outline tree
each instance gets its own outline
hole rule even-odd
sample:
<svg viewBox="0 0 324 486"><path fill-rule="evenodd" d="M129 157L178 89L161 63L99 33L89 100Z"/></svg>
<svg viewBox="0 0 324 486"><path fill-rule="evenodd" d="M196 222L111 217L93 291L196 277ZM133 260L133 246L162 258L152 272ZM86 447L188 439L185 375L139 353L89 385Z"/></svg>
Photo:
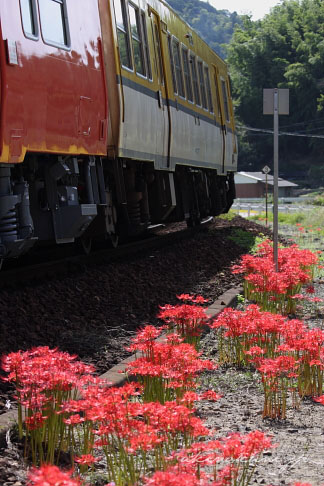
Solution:
<svg viewBox="0 0 324 486"><path fill-rule="evenodd" d="M324 126L319 123L323 118L324 94L322 94L324 83L324 3L320 0L284 0L281 5L276 6L262 21L253 22L249 17L245 17L242 26L237 27L227 50L233 85L233 95L235 99L236 113L242 125L263 128L272 128L272 119L262 115L262 106L263 88L290 88L290 116L283 119L288 131L297 131L306 133ZM252 153L257 153L258 166L254 169L259 169L272 158L272 140L270 135L253 135L246 131L241 136L242 141L240 155L242 167L250 167ZM315 142L307 138L283 137L281 145L282 159L291 159L313 151L315 156L324 151L324 140Z"/></svg>

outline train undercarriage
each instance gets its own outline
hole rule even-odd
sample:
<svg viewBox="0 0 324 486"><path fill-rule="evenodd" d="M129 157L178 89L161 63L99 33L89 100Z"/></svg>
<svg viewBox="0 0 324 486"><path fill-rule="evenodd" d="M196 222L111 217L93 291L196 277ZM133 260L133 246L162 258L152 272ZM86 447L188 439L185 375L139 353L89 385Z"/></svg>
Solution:
<svg viewBox="0 0 324 486"><path fill-rule="evenodd" d="M228 211L235 197L234 173L230 173L226 176L220 176L213 170L177 166L175 172L155 171L153 163L119 159L109 160L91 156L83 158L60 156L28 154L23 165L0 165L0 260L19 257L30 250L38 242L55 242L59 244L76 242L81 244L85 252L90 252L92 240L108 240L113 246L117 245L120 237L125 238L143 233L152 225L174 221L186 220L189 227L197 225L203 218L220 214Z"/></svg>

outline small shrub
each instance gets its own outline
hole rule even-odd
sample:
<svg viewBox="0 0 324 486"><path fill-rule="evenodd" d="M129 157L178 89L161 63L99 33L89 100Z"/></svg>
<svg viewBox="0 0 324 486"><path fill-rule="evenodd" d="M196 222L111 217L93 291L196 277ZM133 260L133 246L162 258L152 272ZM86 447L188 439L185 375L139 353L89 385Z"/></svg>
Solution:
<svg viewBox="0 0 324 486"><path fill-rule="evenodd" d="M228 238L239 246L245 249L250 250L254 245L256 236L253 234L247 231L240 228L233 228L231 232L231 234Z"/></svg>
<svg viewBox="0 0 324 486"><path fill-rule="evenodd" d="M228 221L232 221L237 214L234 210L230 209L228 213L219 215L218 218Z"/></svg>

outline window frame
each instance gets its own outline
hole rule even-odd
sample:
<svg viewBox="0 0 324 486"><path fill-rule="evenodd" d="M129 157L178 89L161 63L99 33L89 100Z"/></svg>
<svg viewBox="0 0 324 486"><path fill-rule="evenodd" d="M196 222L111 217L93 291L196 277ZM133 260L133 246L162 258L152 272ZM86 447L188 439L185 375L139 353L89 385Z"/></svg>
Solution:
<svg viewBox="0 0 324 486"><path fill-rule="evenodd" d="M43 31L42 24L42 19L40 2L38 2L39 15L40 23L40 29L43 41L45 44L62 49L67 51L71 51L71 39L70 35L69 22L67 10L67 4L66 0L48 0L63 6L62 7L62 24L66 39L66 44L59 43L45 38Z"/></svg>
<svg viewBox="0 0 324 486"><path fill-rule="evenodd" d="M222 93L224 110L225 120L228 123L230 123L230 118L229 99L229 95L226 80L222 77L220 77Z"/></svg>
<svg viewBox="0 0 324 486"><path fill-rule="evenodd" d="M205 63L204 62L203 69L205 81L206 93L207 99L208 109L210 113L214 114L214 110L212 94L211 87L209 70L209 66Z"/></svg>
<svg viewBox="0 0 324 486"><path fill-rule="evenodd" d="M171 74L172 79L173 89L174 94L178 95L177 82L175 70L175 66L174 63L172 47L172 36L169 32L168 34L168 46L170 62Z"/></svg>
<svg viewBox="0 0 324 486"><path fill-rule="evenodd" d="M118 55L121 68L126 70L130 72L134 72L134 66L132 50L130 31L130 24L128 15L128 6L125 0L117 0L113 0L114 13L116 30L117 37ZM130 66L123 64L120 53L120 46L118 32L121 32L125 36L129 62L130 62ZM122 29L118 26L116 14L116 10L115 5L116 1L120 3L123 20L124 29Z"/></svg>
<svg viewBox="0 0 324 486"><path fill-rule="evenodd" d="M145 11L140 9L140 21L142 30L143 40L143 46L144 58L146 70L146 76L148 80L152 82L153 80L153 76L151 59L151 55L148 37L148 33L146 20L146 16Z"/></svg>
<svg viewBox="0 0 324 486"><path fill-rule="evenodd" d="M139 76L143 78L147 78L146 66L144 48L142 27L141 24L141 11L139 7L134 3L128 0L128 9L127 7L128 19L129 25L128 26L130 34L131 52L132 52L133 68L134 72ZM136 68L135 55L135 51L134 46L136 42L138 45L142 63L143 73L139 72ZM134 35L132 31L130 17L131 19L130 11L131 7L134 10L137 30L138 36Z"/></svg>
<svg viewBox="0 0 324 486"><path fill-rule="evenodd" d="M193 104L194 102L194 96L193 89L192 76L190 66L189 54L189 50L185 44L181 44L181 55L183 68L184 82L186 94L186 97L188 102ZM185 64L184 60L186 59L186 60L188 71L186 76ZM189 98L188 88L188 84L190 90L191 98Z"/></svg>
<svg viewBox="0 0 324 486"><path fill-rule="evenodd" d="M33 34L26 32L24 25L23 17L22 0L20 0L19 3L20 10L21 16L21 20L23 32L25 37L31 40L38 41L40 36L39 19L38 21L37 11L36 0L30 0L31 10L32 19L34 24L35 34Z"/></svg>
<svg viewBox="0 0 324 486"><path fill-rule="evenodd" d="M219 86L218 80L219 78L218 74L215 71L214 74L214 78L216 93L216 109L215 113L218 118L220 119L222 118L221 107L220 91Z"/></svg>
<svg viewBox="0 0 324 486"><path fill-rule="evenodd" d="M207 94L206 90L204 72L204 63L201 58L198 58L197 61L198 80L200 89L201 99L201 105L204 110L209 111L208 108ZM201 68L201 73L200 70L200 66ZM205 104L204 106L204 102L205 100Z"/></svg>
<svg viewBox="0 0 324 486"><path fill-rule="evenodd" d="M202 108L201 101L200 86L199 81L197 65L197 58L196 54L192 51L190 49L189 54L189 59L191 74L193 87L194 101L195 105ZM193 69L194 67L194 71L193 73ZM193 75L195 72L195 76Z"/></svg>
<svg viewBox="0 0 324 486"><path fill-rule="evenodd" d="M183 67L182 63L181 50L180 48L181 44L178 39L174 36L172 36L172 51L174 64L176 80L177 84L177 96L178 96L183 99L186 99L186 95L184 79ZM176 46L179 62L179 64L178 69L175 59L174 53L174 49ZM182 93L181 91L180 93L179 80L179 79L181 80ZM178 72L180 76L180 77L181 78L178 78Z"/></svg>
<svg viewBox="0 0 324 486"><path fill-rule="evenodd" d="M162 55L162 49L159 31L156 22L151 18L152 35L154 55L154 63L157 77L157 81L161 86L165 87L165 76Z"/></svg>

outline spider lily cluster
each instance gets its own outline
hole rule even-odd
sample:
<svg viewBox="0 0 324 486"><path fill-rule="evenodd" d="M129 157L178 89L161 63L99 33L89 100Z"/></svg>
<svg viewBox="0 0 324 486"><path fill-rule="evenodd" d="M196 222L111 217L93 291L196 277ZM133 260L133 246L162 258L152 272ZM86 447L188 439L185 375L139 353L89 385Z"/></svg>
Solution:
<svg viewBox="0 0 324 486"><path fill-rule="evenodd" d="M318 259L317 255L307 250L301 250L295 245L289 248L280 248L279 253L279 272L273 272L272 249L271 244L267 241L260 244L256 255L246 255L242 257L242 264L234 267L234 273L245 272L245 287L246 297L255 300L259 305L250 305L243 311L231 309L226 309L210 326L218 332L219 340L219 363L237 366L253 366L260 372L264 393L264 417L285 419L286 415L288 394L291 394L292 407L298 407L301 398L321 396L323 391L324 347L324 332L319 329L310 329L300 320L287 318L274 312L281 310L286 314L292 311L297 299L305 296L295 293L300 291L302 285L311 282ZM309 294L314 292L314 286L308 285L307 290Z"/></svg>
<svg viewBox="0 0 324 486"><path fill-rule="evenodd" d="M178 400L184 397L185 393L193 390L196 386L196 379L199 372L207 369L211 370L217 368L213 362L199 358L200 355L193 345L183 342L184 338L180 337L177 333L168 334L164 342L157 342L154 338L158 337L162 332L163 328L159 330L151 326L146 326L137 336L133 341L132 345L128 349L131 351L141 351L142 356L129 364L127 372L131 375L135 375L140 383L144 385L143 396L144 401L157 401L164 403L169 400Z"/></svg>
<svg viewBox="0 0 324 486"><path fill-rule="evenodd" d="M198 349L202 330L208 319L205 310L199 305L208 302L208 299L204 299L201 295L195 297L188 294L182 294L177 296L179 300L184 302L183 304L174 306L168 305L162 307L158 317L166 323L171 331L175 330L177 334L184 339L185 343L193 344Z"/></svg>
<svg viewBox="0 0 324 486"><path fill-rule="evenodd" d="M298 295L303 285L313 280L315 269L318 264L319 260L318 254L306 249L300 249L297 245L293 245L287 248L278 248L278 272L275 271L273 263L273 248L270 240L266 240L258 245L256 254L252 255L248 254L243 256L241 260L241 264L233 267L233 273L240 274L244 274L244 287L245 297L256 302L264 310L280 313L286 315L294 312L296 305L296 294Z"/></svg>
<svg viewBox="0 0 324 486"><path fill-rule="evenodd" d="M246 486L249 482L257 460L264 450L273 447L269 438L262 432L256 431L245 435L235 434L212 441L212 433L195 414L194 403L199 400L219 400L221 396L212 390L199 394L196 390L198 372L216 366L208 360L203 360L193 345L183 342L184 338L173 332L162 342L154 341L161 331L148 326L139 332L131 344L130 349L143 352L142 356L129 365L129 372L141 378L142 383L129 383L119 388L113 387L93 375L93 369L77 361L73 356L43 346L28 352L11 353L3 359L2 367L8 372L8 380L16 383L19 408L19 431L25 442L25 455L31 455L34 465L40 464L40 468L30 470L29 478L32 486L81 486L81 480L70 472L60 471L56 465L62 453L70 452L72 467L78 467L81 474L89 468L93 470L96 462L104 463L109 486L188 484L204 486Z"/></svg>

